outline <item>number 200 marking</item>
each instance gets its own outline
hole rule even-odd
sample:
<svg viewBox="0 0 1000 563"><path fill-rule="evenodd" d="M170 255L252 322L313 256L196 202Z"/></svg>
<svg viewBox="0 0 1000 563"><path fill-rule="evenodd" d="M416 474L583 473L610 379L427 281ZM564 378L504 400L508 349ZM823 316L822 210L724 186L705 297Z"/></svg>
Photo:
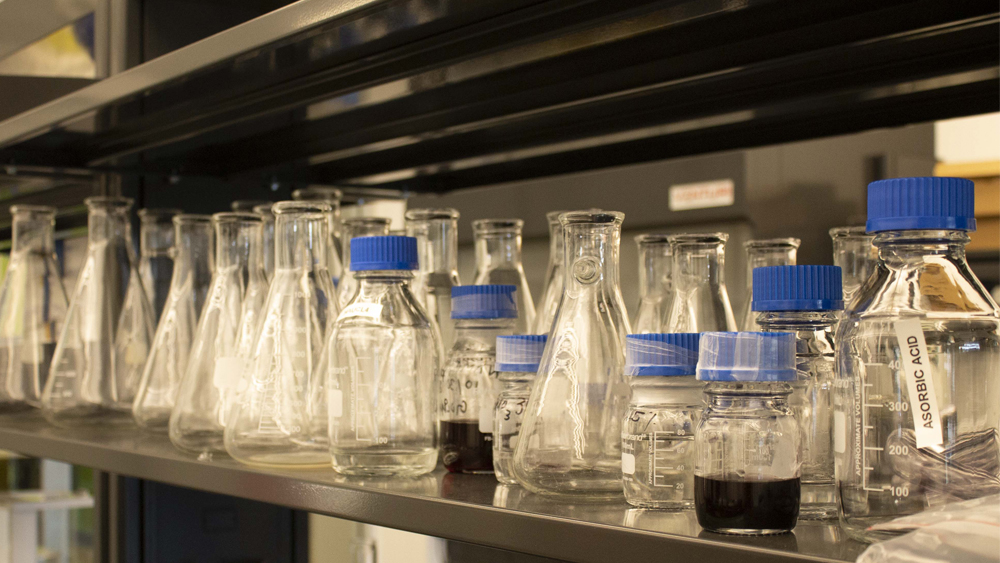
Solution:
<svg viewBox="0 0 1000 563"><path fill-rule="evenodd" d="M907 445L889 445L888 451L890 455L904 455L904 456L909 454L909 449Z"/></svg>

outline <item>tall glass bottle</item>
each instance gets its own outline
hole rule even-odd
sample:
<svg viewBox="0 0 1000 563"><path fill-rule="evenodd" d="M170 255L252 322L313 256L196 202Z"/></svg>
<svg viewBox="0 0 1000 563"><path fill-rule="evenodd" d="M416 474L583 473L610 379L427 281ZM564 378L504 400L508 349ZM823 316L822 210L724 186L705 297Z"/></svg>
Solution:
<svg viewBox="0 0 1000 563"><path fill-rule="evenodd" d="M747 256L747 263L746 292L739 324L740 330L750 332L760 331L760 327L757 322L757 313L751 307L753 296L753 272L756 268L772 266L797 265L797 251L801 243L799 238L777 238L772 239L749 240L744 245Z"/></svg>
<svg viewBox="0 0 1000 563"><path fill-rule="evenodd" d="M535 334L548 334L552 327L559 305L562 296L565 277L565 270L563 262L564 255L563 229L558 217L566 211L553 211L546 214L549 230L550 239L549 258L546 274L544 290L536 312L535 324L531 332Z"/></svg>
<svg viewBox="0 0 1000 563"><path fill-rule="evenodd" d="M841 268L842 272L844 297L845 305L849 305L863 284L875 269L878 261L878 249L873 243L876 235L867 233L864 225L855 227L841 227L833 228L829 232L833 242L833 263Z"/></svg>
<svg viewBox="0 0 1000 563"><path fill-rule="evenodd" d="M535 322L535 309L524 271L521 257L523 221L519 219L482 219L473 222L476 262L475 285L516 285L517 291L518 320L514 333L521 334L529 333Z"/></svg>
<svg viewBox="0 0 1000 563"><path fill-rule="evenodd" d="M643 234L635 237L639 255L639 302L632 328L634 334L657 333L663 332L663 324L670 306L672 295L672 280L673 252L669 236L664 234Z"/></svg>
<svg viewBox="0 0 1000 563"><path fill-rule="evenodd" d="M174 226L172 220L174 216L183 213L178 209L141 209L138 213L140 221L140 243L139 272L142 285L154 313L153 326L157 324L169 291L173 268Z"/></svg>
<svg viewBox="0 0 1000 563"><path fill-rule="evenodd" d="M838 329L834 407L834 446L842 525L850 536L868 541L885 538L890 533L870 531L871 525L956 501L1000 493L1000 315L1000 309L970 269L966 259L967 232L975 229L973 182L955 178L900 178L875 182L868 186L868 231L874 233L880 259L873 273L854 297Z"/></svg>
<svg viewBox="0 0 1000 563"><path fill-rule="evenodd" d="M276 266L274 277L270 285L241 385L245 389L232 409L225 426L224 441L227 453L238 461L253 465L276 466L323 467L329 464L325 394L322 382L316 380L314 367L321 351L328 327L338 310L327 265L331 205L321 201L288 201L275 204Z"/></svg>
<svg viewBox="0 0 1000 563"><path fill-rule="evenodd" d="M347 265L344 258L341 254L342 223L341 216L341 201L344 193L338 188L326 186L310 186L306 188L294 190L291 195L293 200L300 201L322 201L330 204L331 210L329 231L331 240L328 249L330 255L328 259L328 269L331 275L335 287L339 284L339 280L344 274Z"/></svg>
<svg viewBox="0 0 1000 563"><path fill-rule="evenodd" d="M153 340L152 348L146 362L133 407L133 414L138 425L148 430L166 432L180 382L187 368L187 363L199 317L208 293L214 268L214 243L212 219L206 215L181 214L174 217L175 233L175 261L170 291Z"/></svg>
<svg viewBox="0 0 1000 563"><path fill-rule="evenodd" d="M12 246L6 276L0 289L0 413L16 412L40 406L42 390L47 378L58 331L62 329L67 313L68 301L54 253L54 220L56 209L50 206L15 205L10 208L12 219Z"/></svg>
<svg viewBox="0 0 1000 563"><path fill-rule="evenodd" d="M729 235L723 233L671 235L670 240L673 247L673 297L666 321L664 333L686 332L736 331L736 323L726 288L724 266L724 248Z"/></svg>
<svg viewBox="0 0 1000 563"><path fill-rule="evenodd" d="M521 485L535 493L600 498L620 498L622 494L621 477L621 426L629 396L629 386L623 373L625 338L630 329L619 287L619 248L623 213L576 211L561 215L565 239L564 262L567 274L563 298L531 395L514 456L514 476Z"/></svg>
<svg viewBox="0 0 1000 563"><path fill-rule="evenodd" d="M145 360L145 350L116 344L116 334L121 335L125 321L134 321L131 344L148 343L152 332L152 311L139 279L128 214L133 203L131 199L119 197L92 197L85 200L88 210L88 250L53 357L49 376L42 395L42 412L51 423L63 426L105 422L124 423L131 421L131 405L138 379L131 376L140 373ZM127 320L122 313L127 297L138 301L144 313Z"/></svg>
<svg viewBox="0 0 1000 563"><path fill-rule="evenodd" d="M259 214L237 213L218 213L213 216L216 243L215 268L204 310L200 318L192 345L186 371L178 389L176 401L169 420L169 435L173 444L180 449L194 453L224 452L223 433L229 408L234 401L243 373L245 355L240 351L241 321L250 310L261 307L267 286L261 260L261 233L263 221Z"/></svg>
<svg viewBox="0 0 1000 563"><path fill-rule="evenodd" d="M445 350L449 350L454 341L455 324L451 318L451 291L452 287L461 285L458 270L458 226L459 212L453 209L413 209L406 212L406 234L417 239L420 267L411 284L412 292L425 309L440 331L442 343Z"/></svg>
<svg viewBox="0 0 1000 563"><path fill-rule="evenodd" d="M337 288L337 299L340 310L348 304L356 292L358 285L350 266L351 261L350 242L354 237L377 236L387 236L389 232L390 219L371 217L369 218L352 218L343 222L342 249L343 263L345 268L340 278Z"/></svg>
<svg viewBox="0 0 1000 563"><path fill-rule="evenodd" d="M262 218L261 243L259 246L259 251L262 257L262 266L266 282L269 283L273 276L275 256L274 248L275 244L274 239L275 219L271 209L273 204L268 204L256 206L252 210Z"/></svg>

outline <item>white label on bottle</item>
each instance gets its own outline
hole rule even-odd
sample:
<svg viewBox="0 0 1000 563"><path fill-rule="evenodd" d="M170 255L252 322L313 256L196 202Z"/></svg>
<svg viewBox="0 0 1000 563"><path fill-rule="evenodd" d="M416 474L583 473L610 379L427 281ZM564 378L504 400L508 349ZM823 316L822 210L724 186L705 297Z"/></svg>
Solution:
<svg viewBox="0 0 1000 563"><path fill-rule="evenodd" d="M842 453L846 452L846 415L842 412L836 411L833 413L834 419L834 451L837 453Z"/></svg>
<svg viewBox="0 0 1000 563"><path fill-rule="evenodd" d="M356 317L366 317L376 319L380 318L383 307L383 305L374 303L354 303L344 309L340 316L341 318Z"/></svg>
<svg viewBox="0 0 1000 563"><path fill-rule="evenodd" d="M943 444L941 421L932 375L930 361L924 336L919 320L915 319L895 321L895 331L900 346L901 366L904 371L908 391L910 411L912 412L915 430L917 447L922 449Z"/></svg>
<svg viewBox="0 0 1000 563"><path fill-rule="evenodd" d="M678 211L729 206L733 205L735 201L735 188L733 180L728 179L686 184L680 184L669 186L669 200L668 204L671 211Z"/></svg>
<svg viewBox="0 0 1000 563"><path fill-rule="evenodd" d="M213 383L216 388L221 390L226 389L232 389L238 387L243 374L244 362L242 358L238 357L218 357L215 361L213 376Z"/></svg>
<svg viewBox="0 0 1000 563"><path fill-rule="evenodd" d="M343 414L343 392L339 389L327 389L328 409L329 418L340 418Z"/></svg>
<svg viewBox="0 0 1000 563"><path fill-rule="evenodd" d="M635 457L633 454L622 452L622 473L628 475L634 474L635 470Z"/></svg>

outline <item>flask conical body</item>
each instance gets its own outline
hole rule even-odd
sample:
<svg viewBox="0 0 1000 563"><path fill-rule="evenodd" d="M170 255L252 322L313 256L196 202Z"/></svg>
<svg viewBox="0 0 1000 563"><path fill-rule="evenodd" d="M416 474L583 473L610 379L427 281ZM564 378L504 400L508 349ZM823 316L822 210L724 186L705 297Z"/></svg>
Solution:
<svg viewBox="0 0 1000 563"><path fill-rule="evenodd" d="M612 498L621 497L621 425L630 392L623 373L625 340L629 327L620 290L618 264L621 225L624 215L616 212L567 212L560 217L564 228L566 277L564 293L530 398L514 455L514 472L516 480L527 489L541 494Z"/></svg>
<svg viewBox="0 0 1000 563"><path fill-rule="evenodd" d="M0 291L0 412L14 412L40 406L42 390L48 375L58 331L64 324L68 306L68 301L55 258L53 242L55 207L17 205L11 206L13 241L7 273Z"/></svg>

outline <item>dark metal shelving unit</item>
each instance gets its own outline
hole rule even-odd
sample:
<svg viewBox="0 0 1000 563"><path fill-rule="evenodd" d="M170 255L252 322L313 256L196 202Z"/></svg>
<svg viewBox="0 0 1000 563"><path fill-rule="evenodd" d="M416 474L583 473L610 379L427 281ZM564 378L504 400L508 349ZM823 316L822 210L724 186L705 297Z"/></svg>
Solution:
<svg viewBox="0 0 1000 563"><path fill-rule="evenodd" d="M285 182L339 183L411 191L445 191L562 173L866 130L1000 109L1000 13L995 2L914 0L796 2L792 0L619 0L370 0L359 2L302 0L111 77L0 123L0 161L24 173L113 172L144 177L152 184L185 177L214 177L239 185Z"/></svg>
<svg viewBox="0 0 1000 563"><path fill-rule="evenodd" d="M573 562L640 561L737 561L745 563L830 562L853 561L865 546L845 538L835 523L801 522L793 534L765 537L724 536L701 531L692 513L631 509L624 502L604 504L574 504L542 498L516 487L500 486L492 476L446 474L443 470L415 479L357 479L340 477L331 470L293 470L259 469L241 465L225 457L203 462L176 450L165 436L146 434L134 428L54 428L35 414L0 419L0 448L33 456L61 460L127 476L263 502L480 545Z"/></svg>

